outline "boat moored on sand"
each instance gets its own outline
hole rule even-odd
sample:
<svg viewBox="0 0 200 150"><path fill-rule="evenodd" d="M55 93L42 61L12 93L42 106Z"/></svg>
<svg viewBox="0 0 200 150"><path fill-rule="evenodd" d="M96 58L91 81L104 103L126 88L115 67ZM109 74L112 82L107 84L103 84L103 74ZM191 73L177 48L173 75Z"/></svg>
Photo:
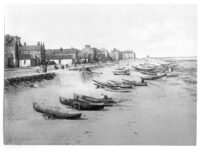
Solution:
<svg viewBox="0 0 200 150"><path fill-rule="evenodd" d="M38 112L43 114L44 118L47 119L77 119L81 117L82 113L72 113L66 112L61 110L60 107L49 107L43 104L39 104L35 102L33 104L33 109Z"/></svg>

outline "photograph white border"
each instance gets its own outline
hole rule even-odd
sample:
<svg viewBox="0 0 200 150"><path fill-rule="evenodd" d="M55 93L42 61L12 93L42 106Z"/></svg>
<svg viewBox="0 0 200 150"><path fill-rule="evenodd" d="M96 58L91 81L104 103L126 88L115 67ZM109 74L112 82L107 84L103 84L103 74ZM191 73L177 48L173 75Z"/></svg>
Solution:
<svg viewBox="0 0 200 150"><path fill-rule="evenodd" d="M199 130L198 131L199 123L199 101L198 103L199 97L199 68L200 70L199 60L197 61L198 65L197 74L198 81L197 90L197 135L196 146L142 146L144 145L138 146L133 145L131 146L79 146L70 146L66 145L60 146L51 146L53 145L47 146L20 146L4 145L3 142L3 102L4 86L3 82L4 76L4 53L3 55L4 47L4 12L5 4L14 3L63 3L86 4L90 3L97 4L196 4L198 7L198 28L200 23L199 20L200 13L199 9L200 3L198 0L149 0L137 0L139 1L131 0L6 0L8 1L4 0L0 2L0 20L1 18L0 27L0 31L1 48L0 53L1 61L0 65L1 65L0 69L1 73L0 82L1 82L0 86L1 92L1 98L0 117L1 115L0 123L1 125L0 130L2 134L0 136L0 149L5 150L30 150L41 149L43 150L48 148L48 150L52 150L59 149L63 150L70 149L79 149L83 150L98 149L116 149L114 150L125 149L129 150L136 149L142 149L140 150L149 149L155 150L160 149L158 150L179 149L183 150L188 149L190 150L195 149L200 149ZM198 39L197 46L197 58L200 58L198 50L199 46L199 41ZM199 36L199 27L198 29L198 38Z"/></svg>

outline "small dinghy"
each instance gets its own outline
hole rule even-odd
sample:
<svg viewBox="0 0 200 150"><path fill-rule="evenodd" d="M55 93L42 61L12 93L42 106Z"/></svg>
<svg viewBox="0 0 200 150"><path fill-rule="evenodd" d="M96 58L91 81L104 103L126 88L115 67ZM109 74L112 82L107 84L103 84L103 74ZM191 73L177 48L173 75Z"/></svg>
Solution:
<svg viewBox="0 0 200 150"><path fill-rule="evenodd" d="M82 113L70 113L61 111L61 108L59 107L49 107L43 104L39 104L35 102L33 104L33 109L38 112L43 114L44 118L47 119L77 119L81 117Z"/></svg>

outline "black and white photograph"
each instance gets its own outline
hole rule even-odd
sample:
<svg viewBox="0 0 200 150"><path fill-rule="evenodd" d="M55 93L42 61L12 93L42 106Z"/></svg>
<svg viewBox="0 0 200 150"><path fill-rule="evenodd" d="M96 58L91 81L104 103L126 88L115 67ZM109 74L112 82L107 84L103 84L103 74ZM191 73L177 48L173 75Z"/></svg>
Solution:
<svg viewBox="0 0 200 150"><path fill-rule="evenodd" d="M197 142L197 25L198 8L196 4L142 4L72 3L7 3L4 8L4 49L3 76L4 80L3 87L3 145L112 145L121 145L144 146L148 145L161 146L195 146Z"/></svg>

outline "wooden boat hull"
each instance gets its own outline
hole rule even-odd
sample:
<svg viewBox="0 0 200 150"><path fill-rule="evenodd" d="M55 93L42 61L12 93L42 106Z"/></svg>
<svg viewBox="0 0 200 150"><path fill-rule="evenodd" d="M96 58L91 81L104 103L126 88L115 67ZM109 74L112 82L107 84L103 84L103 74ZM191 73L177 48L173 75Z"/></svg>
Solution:
<svg viewBox="0 0 200 150"><path fill-rule="evenodd" d="M161 78L167 76L167 74L164 74L155 76L147 77L143 77L140 79L147 80L153 80Z"/></svg>
<svg viewBox="0 0 200 150"><path fill-rule="evenodd" d="M155 70L155 68L153 68L145 69L132 66L135 70L140 71L150 72Z"/></svg>
<svg viewBox="0 0 200 150"><path fill-rule="evenodd" d="M103 109L105 105L103 104L96 104L92 103L82 100L78 99L78 100L63 98L65 97L59 97L60 101L60 103L66 105L70 106L75 109L80 110L99 110Z"/></svg>
<svg viewBox="0 0 200 150"><path fill-rule="evenodd" d="M81 117L82 113L74 113L72 114L68 113L64 113L60 111L52 109L52 108L45 107L43 106L38 105L40 104L34 103L33 104L33 109L38 112L44 114L44 117L47 117L44 119L77 119Z"/></svg>
<svg viewBox="0 0 200 150"><path fill-rule="evenodd" d="M134 87L132 85L124 84L120 83L119 85L116 81L116 83L108 83L110 82L106 83L101 82L94 80L92 80L96 83L94 84L104 88L107 87L108 88L123 89L130 89Z"/></svg>
<svg viewBox="0 0 200 150"><path fill-rule="evenodd" d="M136 86L147 86L147 82L142 82L144 83L140 82L137 82L133 84Z"/></svg>
<svg viewBox="0 0 200 150"><path fill-rule="evenodd" d="M130 75L130 72L114 72L113 70L113 74L116 75Z"/></svg>
<svg viewBox="0 0 200 150"><path fill-rule="evenodd" d="M167 74L167 77L178 77L178 74Z"/></svg>
<svg viewBox="0 0 200 150"><path fill-rule="evenodd" d="M78 96L79 97L87 101L95 103L104 103L104 106L113 106L113 103L117 103L111 99L113 98L96 98L84 95L76 94L74 94L74 98L75 100Z"/></svg>
<svg viewBox="0 0 200 150"><path fill-rule="evenodd" d="M140 73L147 75L157 75L157 73L150 72L140 71Z"/></svg>
<svg viewBox="0 0 200 150"><path fill-rule="evenodd" d="M133 88L133 86L129 84L128 84L121 82L123 83L119 82L110 80L112 81L108 82L108 84L114 87L125 88Z"/></svg>
<svg viewBox="0 0 200 150"><path fill-rule="evenodd" d="M105 87L104 89L107 91L114 92L120 92L124 93L131 92L130 90L118 88Z"/></svg>

